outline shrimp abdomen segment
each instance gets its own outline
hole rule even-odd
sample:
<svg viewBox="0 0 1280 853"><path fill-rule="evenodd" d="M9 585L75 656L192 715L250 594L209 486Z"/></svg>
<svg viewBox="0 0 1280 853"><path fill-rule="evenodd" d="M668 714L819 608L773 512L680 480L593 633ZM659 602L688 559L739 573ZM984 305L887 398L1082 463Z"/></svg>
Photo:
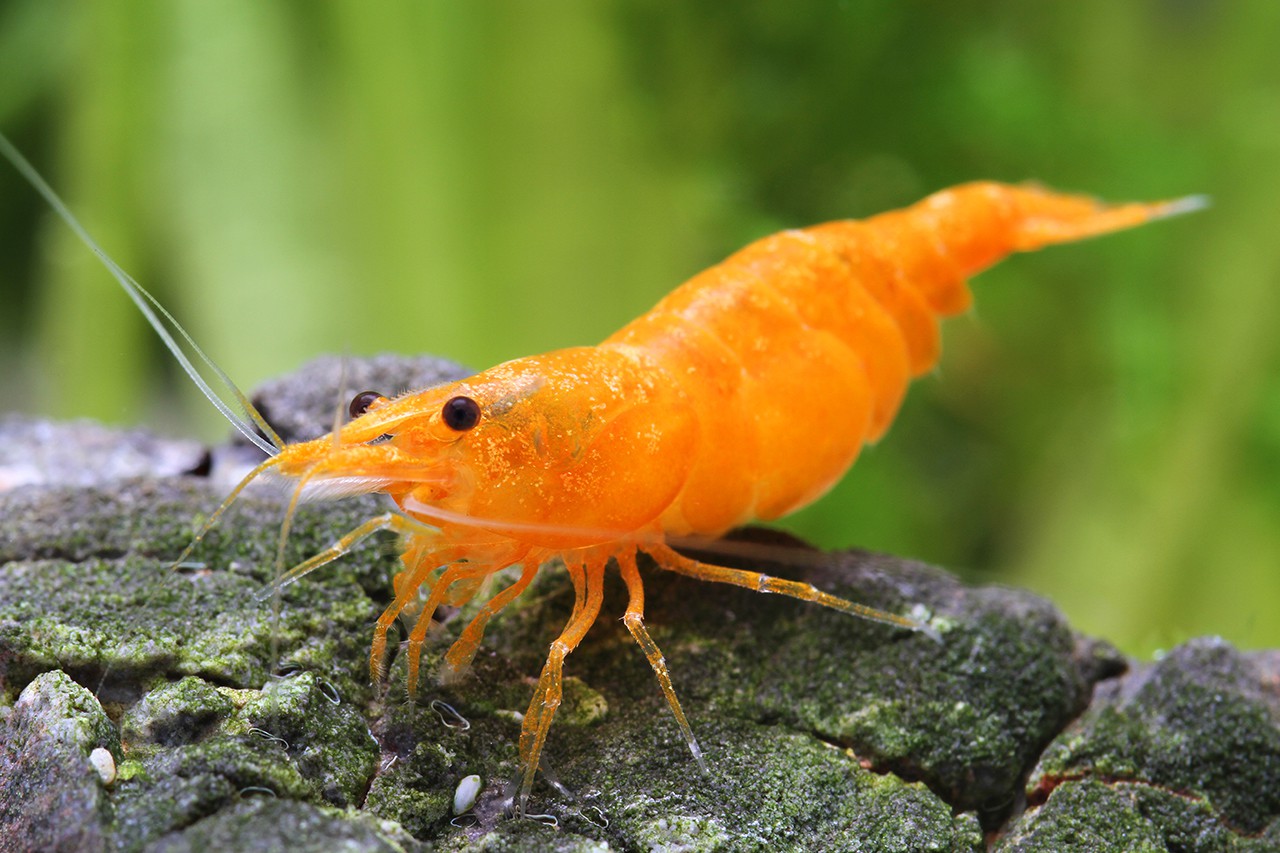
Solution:
<svg viewBox="0 0 1280 853"><path fill-rule="evenodd" d="M716 267L706 273L705 288L683 291L695 297L686 305L662 305L607 340L604 346L641 347L660 363L666 375L683 386L700 425L700 447L681 494L662 517L663 530L673 533L718 533L751 519L777 517L799 501L816 500L853 461L867 434L874 395L862 357L839 335L806 325L789 298L754 276L734 277L733 270Z"/></svg>
<svg viewBox="0 0 1280 853"><path fill-rule="evenodd" d="M703 438L695 466L678 500L662 517L668 532L716 534L745 521L783 516L815 500L849 468L863 443L879 439L897 411L910 378L931 369L939 354L939 318L965 310L971 301L966 280L1008 254L1121 229L1185 208L1185 203L1104 205L1090 198L1053 193L1037 187L980 182L937 193L910 207L859 221L837 222L765 237L690 280L604 343L645 350L672 380L684 384L697 412Z"/></svg>

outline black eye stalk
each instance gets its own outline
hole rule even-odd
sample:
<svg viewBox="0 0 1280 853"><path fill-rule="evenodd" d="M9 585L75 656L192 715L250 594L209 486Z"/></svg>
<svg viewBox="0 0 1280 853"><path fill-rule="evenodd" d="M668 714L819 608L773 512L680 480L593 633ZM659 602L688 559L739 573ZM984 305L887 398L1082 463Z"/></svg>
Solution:
<svg viewBox="0 0 1280 853"><path fill-rule="evenodd" d="M451 429L461 432L469 430L476 426L481 416L480 405L470 398L465 396L458 396L450 399L444 404L441 414L444 423Z"/></svg>
<svg viewBox="0 0 1280 853"><path fill-rule="evenodd" d="M383 395L374 391L364 391L354 396L349 405L349 414L352 419L358 418L366 412L374 402L383 398Z"/></svg>

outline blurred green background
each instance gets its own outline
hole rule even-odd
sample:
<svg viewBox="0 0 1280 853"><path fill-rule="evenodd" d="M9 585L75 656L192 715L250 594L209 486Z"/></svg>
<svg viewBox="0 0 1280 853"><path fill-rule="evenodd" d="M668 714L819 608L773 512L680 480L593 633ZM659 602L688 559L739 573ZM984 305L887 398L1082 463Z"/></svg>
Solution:
<svg viewBox="0 0 1280 853"><path fill-rule="evenodd" d="M1077 625L1143 655L1195 634L1218 633L1245 647L1280 646L1280 235L1280 3L1173 0L1126 2L516 3L6 0L0 3L0 126L35 162L113 256L159 296L231 375L246 387L323 352L434 352L479 368L521 354L599 340L691 274L773 229L875 213L969 178L1032 179L1121 201L1209 193L1212 210L1104 239L1012 259L976 281L976 310L949 323L941 367L914 387L893 431L863 457L834 493L788 525L828 547L854 545L937 561L974 580L1021 584L1053 597ZM209 438L226 432L213 411L191 392L113 282L8 166L0 167L0 407L67 418L83 416Z"/></svg>

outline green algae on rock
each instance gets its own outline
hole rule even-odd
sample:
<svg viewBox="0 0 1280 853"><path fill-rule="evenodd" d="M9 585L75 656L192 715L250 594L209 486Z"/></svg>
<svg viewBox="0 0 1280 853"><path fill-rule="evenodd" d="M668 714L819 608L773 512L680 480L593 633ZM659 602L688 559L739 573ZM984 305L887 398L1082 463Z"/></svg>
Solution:
<svg viewBox="0 0 1280 853"><path fill-rule="evenodd" d="M1065 782L1054 788L1042 805L1023 815L997 843L995 853L1058 853L1071 850L1124 851L1131 853L1271 853L1280 849L1280 823L1273 823L1269 830L1259 835L1243 834L1229 827L1204 801L1142 782L1096 780L1087 778Z"/></svg>
<svg viewBox="0 0 1280 853"><path fill-rule="evenodd" d="M117 840L122 848L137 848L184 829L200 816L231 808L243 800L257 797L278 798L344 807L357 806L376 770L379 750L359 709L337 700L314 673L305 673L269 682L263 691L218 689L192 676L158 686L127 711L121 727L131 762L129 778L120 783L115 799L119 819Z"/></svg>
<svg viewBox="0 0 1280 853"><path fill-rule="evenodd" d="M885 556L810 552L768 570L880 608L903 610L917 604L932 616L943 643L790 600L671 576L647 566L646 624L663 651L710 768L704 776L688 753L645 660L618 621L627 594L617 577L608 578L604 613L566 667L568 701L551 733L534 802L556 826L504 818L520 723L547 646L570 613L573 596L560 568L551 564L493 624L468 676L446 686L425 683L411 703L404 693L404 659L393 642L389 685L374 691L367 681L370 625L391 597L395 555L373 542L285 589L277 604L259 597L273 574L283 501L256 493L237 502L178 574L164 572L222 495L198 477L156 477L77 486L33 485L0 494L0 696L15 704L0 723L8 766L44 767L44 748L13 736L76 721L93 735L71 738L74 773L27 772L21 787L0 775L0 835L37 847L66 837L83 849L325 849L326 840L351 849L520 850L803 849L976 851L988 842L1042 851L1091 831L1173 848L1201 828L1202 849L1245 849L1276 837L1269 759L1276 730L1274 657L1201 649L1209 679L1149 679L1141 689L1107 682L1127 665L1113 649L1075 634L1051 605L1023 591L965 587L937 569ZM317 552L382 507L367 497L301 509L284 559L295 562ZM1032 811L1017 816L1023 782L1040 752L1083 709L1100 681L1101 707L1130 688L1151 706L1139 716L1122 703L1116 738L1081 739L1077 725L1053 745L1031 781ZM1171 721L1187 751L1161 753L1156 768L1175 769L1181 756L1215 765L1194 780L1194 798L1148 785L1142 763L1160 721ZM442 627L423 657L432 670L469 612L441 612ZM457 781L474 773L485 783L475 807L460 819L450 815ZM105 746L117 761L119 778L107 787L86 758L94 746ZM59 815L58 836L26 803L65 801L76 807ZM1220 748L1198 752L1191 747L1221 712ZM1261 761L1230 785L1233 749ZM1128 789L1100 774L1133 768ZM999 824L1012 813L1014 820L1002 843Z"/></svg>
<svg viewBox="0 0 1280 853"><path fill-rule="evenodd" d="M356 810L319 806L307 802L259 797L241 800L230 807L199 820L183 832L163 837L147 848L150 853L206 853L210 851L236 851L242 853L285 851L292 853L403 853L418 847L413 838L392 822L378 820Z"/></svg>
<svg viewBox="0 0 1280 853"><path fill-rule="evenodd" d="M1122 824L1135 826L1135 836L1155 838L1172 850L1280 850L1280 652L1242 653L1217 638L1203 638L1178 646L1156 663L1138 667L1124 677L1100 687L1090 708L1051 744L1027 783L1033 809L1015 825L1014 838L1027 839L1009 849L1052 849L1032 842L1069 831L1084 833Z"/></svg>
<svg viewBox="0 0 1280 853"><path fill-rule="evenodd" d="M376 575L385 580L392 558L371 547L328 572L326 584L295 584L282 595L279 612L260 598L273 575L282 501L250 496L234 504L222 523L209 532L192 558L200 562L173 572L166 571L191 538L193 521L208 515L221 497L199 478L159 480L125 480L113 487L21 489L0 496L0 636L0 685L11 692L42 671L60 667L108 697L136 698L140 685L157 676L197 675L218 684L242 687L259 686L282 664L325 672L345 695L367 699L371 694L366 678L334 663L360 653L366 643L362 635L378 609L365 592ZM369 504L357 502L299 511L285 558L295 561L328 545L341 524L356 525ZM279 664L270 659L274 647L289 652Z"/></svg>

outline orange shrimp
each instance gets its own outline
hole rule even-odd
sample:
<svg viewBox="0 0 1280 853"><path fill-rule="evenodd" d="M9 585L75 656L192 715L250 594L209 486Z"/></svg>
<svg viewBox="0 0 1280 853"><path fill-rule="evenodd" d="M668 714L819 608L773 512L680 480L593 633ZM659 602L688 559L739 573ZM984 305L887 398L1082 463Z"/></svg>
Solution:
<svg viewBox="0 0 1280 853"><path fill-rule="evenodd" d="M644 552L666 571L812 602L940 639L929 624L840 599L806 584L682 557L666 543L674 535L716 536L744 522L782 517L820 498L850 467L863 444L880 438L896 413L910 379L928 370L939 357L938 321L969 306L966 279L1011 253L1121 229L1202 206L1201 199L1113 206L1028 186L974 183L938 193L911 207L860 221L843 221L767 236L690 280L598 346L573 348L510 361L470 378L392 399L367 391L351 400L352 421L328 436L283 447L237 390L243 409L280 449L245 478L204 526L207 531L247 484L268 470L297 480L294 498L388 493L398 508L371 519L279 578L278 588L337 558L374 531L393 530L401 535L403 567L394 579L395 597L376 622L369 663L375 682L381 680L389 627L423 589L429 595L407 638L408 693L416 692L421 651L436 608L471 601L487 576L517 566L519 576L485 603L445 654L446 669L461 671L475 656L488 621L525 590L543 564L563 561L577 596L571 618L550 649L521 728L518 813L524 813L547 735L561 700L564 659L575 649L600 612L606 563L616 561L630 597L623 622L644 652L694 758L703 765L702 753L678 701L662 654L644 626L644 594L636 553ZM173 343L150 304L194 347L172 318L88 240L168 343ZM87 241L82 228L1 136L0 146ZM170 346L194 378L215 398L176 346ZM253 429L219 406L246 435ZM228 379L195 347L196 353L234 390Z"/></svg>
<svg viewBox="0 0 1280 853"><path fill-rule="evenodd" d="M487 602L446 653L446 666L457 671L473 658L488 620L525 590L539 567L557 558L564 562L578 595L572 618L552 645L524 720L519 747L522 766L518 808L523 811L561 694L562 666L600 612L605 564L616 561L630 596L624 623L647 656L692 753L700 763L702 755L676 696L662 654L643 625L643 589L635 555L642 550L667 571L805 600L931 635L929 625L838 599L809 585L699 562L672 551L665 537L690 534L715 536L750 520L778 518L817 500L849 469L863 443L879 439L894 416L910 378L929 369L939 356L938 319L968 306L967 278L1011 252L1108 232L1188 209L1195 201L1103 207L1092 200L1029 188L977 182L933 195L913 207L860 222L840 222L768 236L690 280L599 346L573 348L510 361L462 381L391 399L368 392L353 399L353 420L334 435L289 446L259 467L345 493L382 491L402 509L371 520L286 575L289 581L339 556L360 538L380 528L399 531L405 546L394 601L376 622L370 664L376 680L381 672L388 628L422 588L430 594L408 638L408 691L415 691L422 645L437 606L471 599L484 576L520 564L520 578Z"/></svg>

